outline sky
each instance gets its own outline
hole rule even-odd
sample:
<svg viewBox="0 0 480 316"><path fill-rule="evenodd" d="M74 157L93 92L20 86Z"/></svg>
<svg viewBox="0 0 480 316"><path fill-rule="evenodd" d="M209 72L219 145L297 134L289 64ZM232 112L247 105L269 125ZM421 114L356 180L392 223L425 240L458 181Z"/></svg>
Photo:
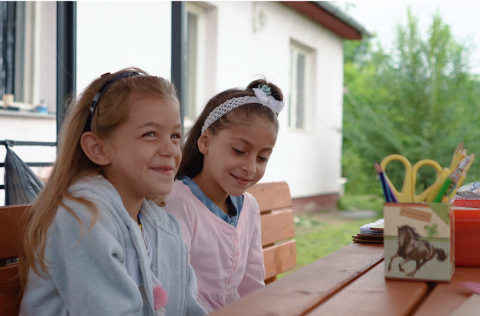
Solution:
<svg viewBox="0 0 480 316"><path fill-rule="evenodd" d="M395 35L395 26L399 24L406 25L407 19L407 7L411 7L412 13L418 17L422 36L426 37L428 29L434 15L438 9L444 21L444 22L450 26L455 39L461 43L467 42L475 46L471 55L472 73L480 74L480 1L339 1L334 3L345 11L358 22L362 24L369 32L377 35L376 39L381 42L383 48L391 48ZM346 9L347 2L350 6Z"/></svg>

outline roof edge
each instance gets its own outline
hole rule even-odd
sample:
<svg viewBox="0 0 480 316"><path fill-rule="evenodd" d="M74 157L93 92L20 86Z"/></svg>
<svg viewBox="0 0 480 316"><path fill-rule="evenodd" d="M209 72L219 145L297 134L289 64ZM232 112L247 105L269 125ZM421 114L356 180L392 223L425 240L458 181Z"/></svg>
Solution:
<svg viewBox="0 0 480 316"><path fill-rule="evenodd" d="M365 36L372 38L373 36L367 29L353 18L334 5L327 1L312 1L314 4L323 9L354 29Z"/></svg>

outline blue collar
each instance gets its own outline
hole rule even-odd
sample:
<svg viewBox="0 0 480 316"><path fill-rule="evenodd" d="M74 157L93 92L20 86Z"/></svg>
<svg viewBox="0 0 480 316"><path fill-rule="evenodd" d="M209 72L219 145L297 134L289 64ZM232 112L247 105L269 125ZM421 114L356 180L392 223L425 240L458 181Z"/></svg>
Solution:
<svg viewBox="0 0 480 316"><path fill-rule="evenodd" d="M201 202L215 215L227 223L236 228L240 214L244 201L244 196L236 197L228 195L227 202L229 206L229 213L236 215L229 215L220 209L207 197L196 183L192 179L187 176L180 176L177 178L189 187L193 195Z"/></svg>

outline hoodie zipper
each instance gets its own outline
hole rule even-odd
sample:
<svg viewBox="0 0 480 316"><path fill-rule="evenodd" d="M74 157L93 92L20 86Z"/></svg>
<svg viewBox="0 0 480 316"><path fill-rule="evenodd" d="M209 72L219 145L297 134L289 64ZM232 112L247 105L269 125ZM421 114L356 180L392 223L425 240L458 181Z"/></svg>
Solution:
<svg viewBox="0 0 480 316"><path fill-rule="evenodd" d="M189 281L188 264L188 251L186 251L186 248L185 243L183 243L182 248L185 252L186 255L185 256L186 261L184 265L185 269L186 281L185 285L184 298L184 315L188 314L187 313L187 300L188 296L187 294L189 286L188 287Z"/></svg>
<svg viewBox="0 0 480 316"><path fill-rule="evenodd" d="M139 255L140 267L141 273L142 271L142 276L144 280L145 288L145 292L149 300L149 304L151 313L152 313L152 308L154 310L152 306L153 299L154 298L150 297L150 292L149 287L147 287L148 280L147 279L146 272L144 268L145 263L143 259L143 256ZM138 252L141 253L139 250L139 246L137 242L137 239L135 235L132 235L132 240L135 247ZM155 313L155 311L154 313L153 311L153 316Z"/></svg>

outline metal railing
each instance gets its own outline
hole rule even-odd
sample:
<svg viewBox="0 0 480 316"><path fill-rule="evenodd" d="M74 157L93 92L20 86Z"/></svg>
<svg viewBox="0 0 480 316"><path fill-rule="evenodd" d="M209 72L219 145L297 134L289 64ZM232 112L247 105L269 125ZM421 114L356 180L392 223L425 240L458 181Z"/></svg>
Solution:
<svg viewBox="0 0 480 316"><path fill-rule="evenodd" d="M54 142L41 142L25 141L3 140L1 142L0 140L0 145L9 146L7 147L22 146L43 146L56 147L58 143ZM47 167L51 166L55 163L53 162L25 162L28 166L33 167ZM0 163L0 168L4 168L5 164L4 162ZM0 185L0 190L5 188L5 184L1 184L3 185Z"/></svg>

